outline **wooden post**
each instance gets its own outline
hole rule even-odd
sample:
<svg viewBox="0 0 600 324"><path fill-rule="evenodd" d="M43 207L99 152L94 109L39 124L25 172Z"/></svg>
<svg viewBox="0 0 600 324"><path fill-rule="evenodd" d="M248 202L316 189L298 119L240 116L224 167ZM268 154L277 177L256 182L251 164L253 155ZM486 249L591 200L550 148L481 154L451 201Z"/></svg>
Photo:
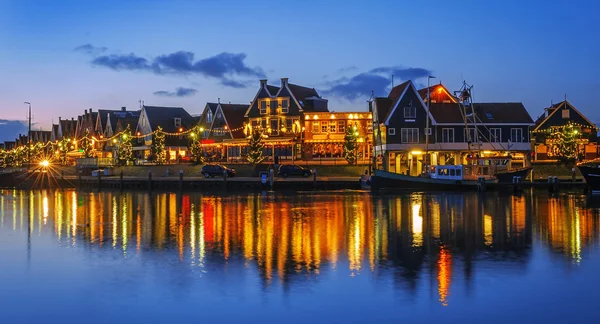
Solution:
<svg viewBox="0 0 600 324"><path fill-rule="evenodd" d="M317 170L315 167L313 170L313 188L316 189L317 185Z"/></svg>
<svg viewBox="0 0 600 324"><path fill-rule="evenodd" d="M224 189L227 189L227 176L228 178L227 170L224 169L223 172L223 179Z"/></svg>
<svg viewBox="0 0 600 324"><path fill-rule="evenodd" d="M270 189L273 190L274 178L274 171L271 167L271 169L269 169L269 179Z"/></svg>
<svg viewBox="0 0 600 324"><path fill-rule="evenodd" d="M101 172L99 171L98 170L97 181L98 190L100 190L101 186Z"/></svg>
<svg viewBox="0 0 600 324"><path fill-rule="evenodd" d="M183 170L180 169L179 174L179 185L181 191L183 188Z"/></svg>
<svg viewBox="0 0 600 324"><path fill-rule="evenodd" d="M123 180L123 170L121 170L120 173L120 190L123 190L123 185L124 187Z"/></svg>
<svg viewBox="0 0 600 324"><path fill-rule="evenodd" d="M148 174L148 188L151 192L152 188L152 171L150 170Z"/></svg>

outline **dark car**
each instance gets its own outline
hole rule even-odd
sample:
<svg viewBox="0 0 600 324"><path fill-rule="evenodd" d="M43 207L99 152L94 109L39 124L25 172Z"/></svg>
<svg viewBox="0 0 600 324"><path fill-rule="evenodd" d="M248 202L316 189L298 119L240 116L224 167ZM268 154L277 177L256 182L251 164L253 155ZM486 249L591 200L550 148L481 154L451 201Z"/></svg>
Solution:
<svg viewBox="0 0 600 324"><path fill-rule="evenodd" d="M284 178L290 176L298 176L309 177L312 173L311 169L307 169L297 165L287 164L279 166L278 175L284 177Z"/></svg>
<svg viewBox="0 0 600 324"><path fill-rule="evenodd" d="M229 168L226 166L215 164L207 164L209 165L204 165L201 170L201 174L205 177L207 178L216 176L219 177L223 176L225 170L227 173L227 177L233 177L237 174L236 173L235 169Z"/></svg>

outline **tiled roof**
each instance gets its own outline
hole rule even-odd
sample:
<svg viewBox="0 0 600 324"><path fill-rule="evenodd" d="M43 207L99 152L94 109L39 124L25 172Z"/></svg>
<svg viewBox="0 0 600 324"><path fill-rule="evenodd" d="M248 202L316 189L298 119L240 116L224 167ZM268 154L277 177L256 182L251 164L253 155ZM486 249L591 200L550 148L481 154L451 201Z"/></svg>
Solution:
<svg viewBox="0 0 600 324"><path fill-rule="evenodd" d="M230 129L236 131L232 131L233 138L244 138L243 129L239 129L244 125L245 118L244 116L249 106L245 104L221 104L221 108Z"/></svg>
<svg viewBox="0 0 600 324"><path fill-rule="evenodd" d="M149 106L144 106L148 120L154 131L159 126L161 126L164 132L173 133L177 132L178 130L175 126L174 122L174 118L181 118L181 126L187 129L194 126L194 120L192 116L184 109L180 107L171 107Z"/></svg>
<svg viewBox="0 0 600 324"><path fill-rule="evenodd" d="M478 118L477 122L486 123L504 123L508 124L515 123L529 123L533 124L533 120L525 108L522 103L474 103L475 111ZM432 103L430 106L430 112L437 123L465 123L461 112L461 106L456 103Z"/></svg>

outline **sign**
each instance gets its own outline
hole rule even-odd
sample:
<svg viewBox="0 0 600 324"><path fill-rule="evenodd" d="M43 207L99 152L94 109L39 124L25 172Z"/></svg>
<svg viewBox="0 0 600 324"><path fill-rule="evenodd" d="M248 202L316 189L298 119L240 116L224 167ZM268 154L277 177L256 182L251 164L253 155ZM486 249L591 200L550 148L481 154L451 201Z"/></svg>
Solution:
<svg viewBox="0 0 600 324"><path fill-rule="evenodd" d="M206 140L201 140L201 144L213 144L216 142L213 140L208 139Z"/></svg>

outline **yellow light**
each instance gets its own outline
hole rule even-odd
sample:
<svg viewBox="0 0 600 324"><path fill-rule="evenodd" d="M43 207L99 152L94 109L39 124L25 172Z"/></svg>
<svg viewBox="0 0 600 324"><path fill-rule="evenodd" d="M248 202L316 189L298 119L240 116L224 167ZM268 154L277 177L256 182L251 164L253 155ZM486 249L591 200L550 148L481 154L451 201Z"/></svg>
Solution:
<svg viewBox="0 0 600 324"><path fill-rule="evenodd" d="M284 127L280 130L283 132L286 132L287 131L286 127Z"/></svg>
<svg viewBox="0 0 600 324"><path fill-rule="evenodd" d="M179 130L179 132L183 132L183 128L180 127Z"/></svg>
<svg viewBox="0 0 600 324"><path fill-rule="evenodd" d="M331 119L335 119L335 115L333 114L331 114L330 117Z"/></svg>
<svg viewBox="0 0 600 324"><path fill-rule="evenodd" d="M123 136L123 139L127 139L127 134L123 134L122 138Z"/></svg>
<svg viewBox="0 0 600 324"><path fill-rule="evenodd" d="M226 126L225 124L224 129L227 130L228 128L227 124Z"/></svg>
<svg viewBox="0 0 600 324"><path fill-rule="evenodd" d="M113 139L113 143L117 143L117 139Z"/></svg>
<svg viewBox="0 0 600 324"><path fill-rule="evenodd" d="M192 132L190 135L191 137L195 137L195 133Z"/></svg>
<svg viewBox="0 0 600 324"><path fill-rule="evenodd" d="M202 128L201 126L200 131L203 132L204 130L203 126Z"/></svg>
<svg viewBox="0 0 600 324"><path fill-rule="evenodd" d="M421 151L416 150L409 152L413 155L421 155L424 153Z"/></svg>
<svg viewBox="0 0 600 324"><path fill-rule="evenodd" d="M351 119L353 119L353 115L351 114L349 114L348 118Z"/></svg>
<svg viewBox="0 0 600 324"><path fill-rule="evenodd" d="M354 135L357 136L359 135L359 132L355 132Z"/></svg>
<svg viewBox="0 0 600 324"><path fill-rule="evenodd" d="M441 94L443 90L441 86L439 87L438 88L438 93Z"/></svg>
<svg viewBox="0 0 600 324"><path fill-rule="evenodd" d="M574 134L578 134L578 131L576 130L574 130Z"/></svg>
<svg viewBox="0 0 600 324"><path fill-rule="evenodd" d="M50 164L48 160L44 160L40 162L40 165L43 167L48 167L49 165Z"/></svg>
<svg viewBox="0 0 600 324"><path fill-rule="evenodd" d="M490 154L493 152L489 151L483 151L483 154Z"/></svg>
<svg viewBox="0 0 600 324"><path fill-rule="evenodd" d="M314 120L318 120L318 116L316 115L314 115L313 118Z"/></svg>
<svg viewBox="0 0 600 324"><path fill-rule="evenodd" d="M309 120L310 118L310 116L308 114L305 116L305 120Z"/></svg>
<svg viewBox="0 0 600 324"><path fill-rule="evenodd" d="M372 119L372 114L369 114L369 119Z"/></svg>

